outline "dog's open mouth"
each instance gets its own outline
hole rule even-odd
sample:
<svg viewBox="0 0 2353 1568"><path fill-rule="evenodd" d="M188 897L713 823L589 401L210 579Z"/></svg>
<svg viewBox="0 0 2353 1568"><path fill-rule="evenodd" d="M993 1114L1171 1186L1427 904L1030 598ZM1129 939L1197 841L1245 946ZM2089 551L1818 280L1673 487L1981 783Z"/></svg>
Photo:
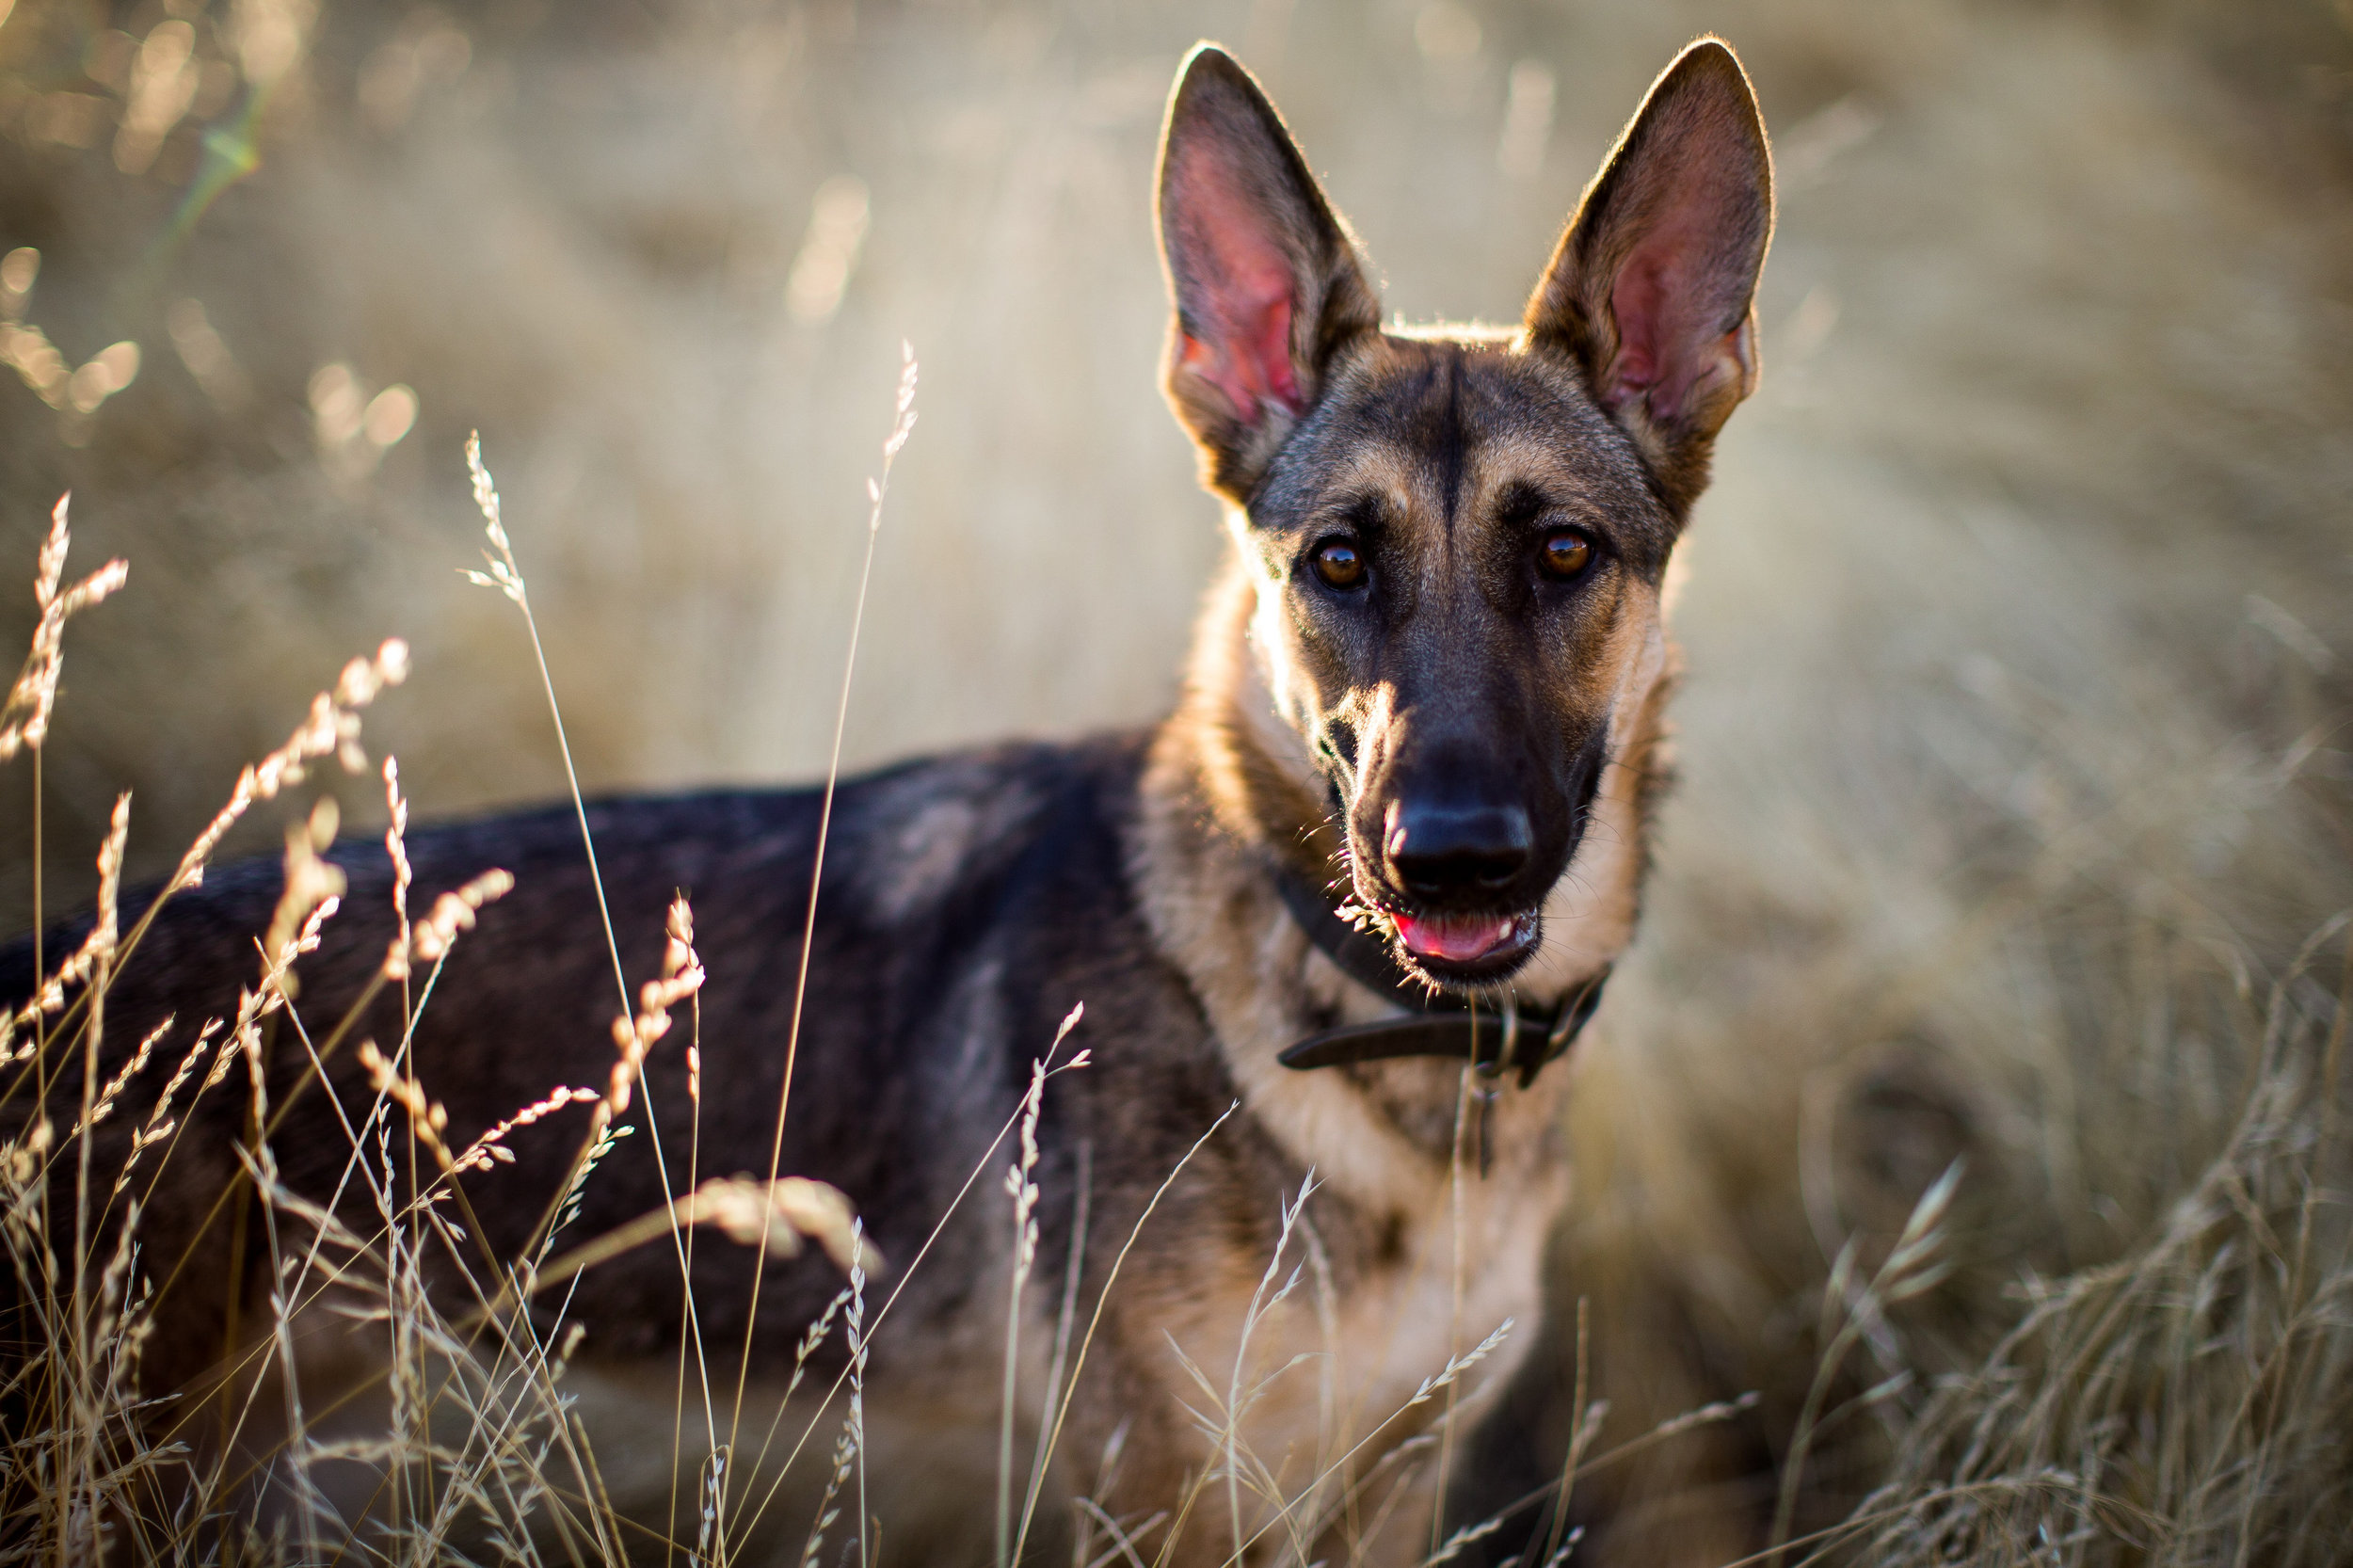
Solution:
<svg viewBox="0 0 2353 1568"><path fill-rule="evenodd" d="M1517 965L1536 946L1540 920L1533 910L1514 915L1414 915L1393 910L1388 915L1401 945L1412 958L1433 973L1448 978L1482 978Z"/></svg>

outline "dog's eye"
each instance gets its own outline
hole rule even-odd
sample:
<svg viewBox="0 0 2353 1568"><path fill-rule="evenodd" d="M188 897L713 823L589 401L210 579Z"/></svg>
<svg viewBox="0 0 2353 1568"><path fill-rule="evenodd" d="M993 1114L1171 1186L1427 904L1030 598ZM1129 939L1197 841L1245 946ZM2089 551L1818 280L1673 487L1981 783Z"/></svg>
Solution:
<svg viewBox="0 0 2353 1568"><path fill-rule="evenodd" d="M1566 581L1579 576L1590 567L1595 552L1592 540L1582 533L1568 529L1559 529L1545 536L1541 553L1541 564L1545 574L1557 580Z"/></svg>
<svg viewBox="0 0 2353 1568"><path fill-rule="evenodd" d="M1315 572L1324 584L1336 589L1350 589L1360 585L1366 580L1367 568L1361 552L1355 544L1344 538L1329 538L1316 546L1312 560Z"/></svg>

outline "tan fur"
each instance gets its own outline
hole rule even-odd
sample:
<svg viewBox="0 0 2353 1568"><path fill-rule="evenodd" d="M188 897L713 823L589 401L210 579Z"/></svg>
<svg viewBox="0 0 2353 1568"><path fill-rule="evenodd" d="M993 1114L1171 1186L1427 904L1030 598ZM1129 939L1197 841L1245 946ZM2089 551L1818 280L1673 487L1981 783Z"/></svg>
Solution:
<svg viewBox="0 0 2353 1568"><path fill-rule="evenodd" d="M1277 1367L1297 1356L1332 1357L1323 1372L1293 1371L1288 1398L1270 1400L1250 1425L1251 1442L1263 1457L1350 1447L1406 1402L1419 1383L1508 1319L1517 1326L1481 1375L1505 1378L1531 1342L1540 1310L1542 1245L1569 1192L1561 1122L1575 1076L1556 1069L1527 1090L1505 1086L1487 1126L1491 1172L1462 1182L1462 1233L1456 1237L1453 1123L1463 1070L1449 1064L1403 1061L1337 1072L1292 1073L1274 1061L1314 1006L1363 1022L1387 1010L1313 949L1267 883L1256 850L1264 827L1254 805L1271 798L1313 800L1313 774L1294 729L1275 718L1284 673L1272 668L1263 596L1236 552L1204 616L1179 712L1158 736L1138 833L1136 876L1156 936L1185 970L1209 1014L1251 1114L1364 1225L1394 1236L1387 1263L1356 1280L1323 1324L1310 1304L1295 1304L1254 1336L1254 1360ZM1620 952L1630 936L1639 896L1645 807L1660 748L1671 654L1655 595L1643 595L1608 637L1613 760L1599 792L1596 830L1546 903L1546 943L1526 974L1530 994L1577 980ZM1228 1368L1261 1258L1228 1256L1214 1266L1226 1287L1165 1326L1203 1368ZM1432 1476L1427 1468L1380 1543L1409 1561L1425 1547ZM1422 1423L1399 1421L1359 1456L1358 1474ZM1320 1376L1351 1392L1336 1427L1313 1396ZM1459 1310L1455 1276L1457 1244L1463 1258Z"/></svg>

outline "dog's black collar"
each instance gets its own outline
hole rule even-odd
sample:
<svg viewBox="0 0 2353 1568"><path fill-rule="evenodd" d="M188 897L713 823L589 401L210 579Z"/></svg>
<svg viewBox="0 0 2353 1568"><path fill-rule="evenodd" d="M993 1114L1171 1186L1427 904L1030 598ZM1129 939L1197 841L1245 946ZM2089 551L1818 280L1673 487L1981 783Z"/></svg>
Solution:
<svg viewBox="0 0 2353 1568"><path fill-rule="evenodd" d="M1606 965L1548 1008L1529 1007L1509 990L1487 1003L1433 988L1400 968L1385 941L1343 920L1320 890L1286 868L1275 876L1286 905L1314 944L1350 978L1405 1010L1408 1016L1323 1031L1301 1039L1278 1054L1282 1065L1298 1070L1405 1057L1438 1057L1468 1061L1486 1078L1516 1065L1523 1089L1531 1084L1543 1067L1567 1050L1598 1005L1610 968Z"/></svg>

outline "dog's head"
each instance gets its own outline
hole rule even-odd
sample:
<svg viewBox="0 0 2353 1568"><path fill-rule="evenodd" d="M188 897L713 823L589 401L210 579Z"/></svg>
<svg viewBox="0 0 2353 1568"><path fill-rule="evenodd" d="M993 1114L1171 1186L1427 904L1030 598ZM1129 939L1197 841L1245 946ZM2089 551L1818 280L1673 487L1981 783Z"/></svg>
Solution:
<svg viewBox="0 0 2353 1568"><path fill-rule="evenodd" d="M1692 45L1660 77L1566 228L1514 333L1383 331L1377 295L1354 245L1262 90L1229 56L1203 44L1183 66L1167 112L1159 184L1160 236L1175 310L1165 365L1166 392L1202 451L1205 483L1234 504L1241 553L1256 581L1255 652L1282 719L1300 735L1327 788L1358 903L1378 912L1406 964L1449 986L1507 980L1538 948L1540 907L1575 863L1612 749L1613 721L1644 699L1662 664L1661 578L1720 427L1758 376L1753 296L1771 228L1770 171L1763 128L1747 79L1730 50L1711 39Z"/></svg>

